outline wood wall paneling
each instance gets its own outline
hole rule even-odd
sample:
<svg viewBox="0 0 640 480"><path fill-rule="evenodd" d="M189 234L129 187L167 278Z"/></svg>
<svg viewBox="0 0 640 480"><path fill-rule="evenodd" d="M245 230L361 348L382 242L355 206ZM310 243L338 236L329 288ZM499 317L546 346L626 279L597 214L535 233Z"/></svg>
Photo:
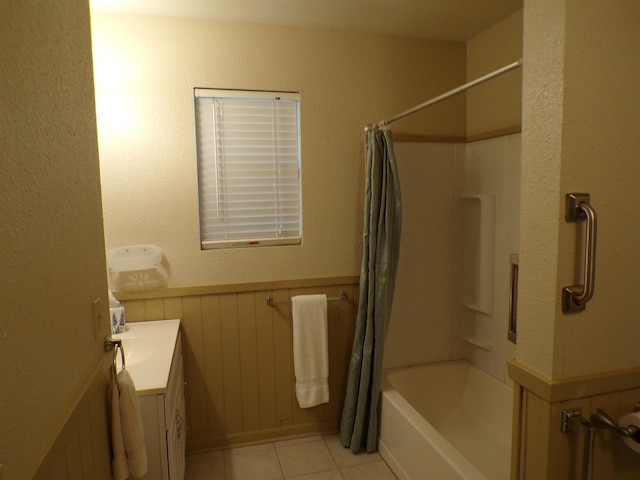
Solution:
<svg viewBox="0 0 640 480"><path fill-rule="evenodd" d="M111 480L111 453L109 432L107 396L109 381L109 371L112 359L110 355L105 355L97 365L71 410L67 420L62 428L52 441L36 470L30 477L36 480L90 479L101 480Z"/></svg>
<svg viewBox="0 0 640 480"><path fill-rule="evenodd" d="M153 291L147 299L143 294L123 300L128 322L176 318L182 319L187 405L189 428L187 450L192 453L321 433L338 432L354 333L358 290L356 277L341 277L336 279L322 279L250 285L254 290L245 285L217 287L180 288L177 292L166 290L167 296L163 298ZM266 302L268 295L276 301L289 301L293 295L324 293L330 297L337 297L343 289L349 300L328 303L330 403L302 410L296 400L292 345L292 322L290 305L269 306Z"/></svg>
<svg viewBox="0 0 640 480"><path fill-rule="evenodd" d="M256 309L256 296L251 293L238 293L237 298L237 317L239 345L238 353L241 383L242 413L242 430L255 431L260 429L260 406L259 384L257 347L258 343Z"/></svg>
<svg viewBox="0 0 640 480"><path fill-rule="evenodd" d="M184 334L183 339L185 367L185 373L188 388L186 393L189 399L189 404L191 408L187 409L187 413L189 424L189 431L188 438L195 440L201 440L209 435L208 403L206 377L204 370L206 366L204 359L204 347L205 339L203 333L203 327L201 305L201 297L184 297L181 316L183 330Z"/></svg>
<svg viewBox="0 0 640 480"><path fill-rule="evenodd" d="M224 416L226 420L226 433L231 434L243 432L243 406L242 383L242 372L240 368L240 352L239 323L237 307L237 294L221 294L220 299L220 312L222 341L223 382L222 387L225 398L225 405ZM208 376L204 381L209 381Z"/></svg>
<svg viewBox="0 0 640 480"><path fill-rule="evenodd" d="M520 480L543 478L553 480L578 479L583 478L584 437L575 432L561 433L562 410L581 408L585 419L589 418L594 409L601 408L616 420L626 413L633 411L635 405L640 399L640 388L631 388L558 401L551 401L515 383L516 396L521 390L522 400L519 404L519 434L514 436L514 448L518 453L519 464L512 469L512 478ZM593 478L628 480L640 478L640 456L627 447L619 436L610 430L597 429L593 460ZM619 384L621 372L611 372L610 378L599 374L598 378L559 382L558 388L564 391L580 391L578 384L590 385L593 390L604 390L607 386ZM558 396L554 391L554 384L550 384L548 389L543 389L551 397ZM632 374L626 377L633 379Z"/></svg>
<svg viewBox="0 0 640 480"><path fill-rule="evenodd" d="M273 429L277 426L277 413L275 379L275 346L274 337L275 333L273 316L274 312L273 308L267 305L265 301L260 300L273 295L273 291L261 291L255 293L256 301L256 334L257 340L256 351L258 366L258 381L260 430Z"/></svg>
<svg viewBox="0 0 640 480"><path fill-rule="evenodd" d="M226 426L224 413L225 409L225 398L223 386L224 385L222 341L219 297L215 295L206 295L201 298L203 315L206 320L202 323L202 337L204 345L203 369L205 373L206 403L201 405L201 410L197 410L191 415L191 408L187 409L189 413L189 425L196 421L207 425L206 436L212 432L221 432L226 430ZM195 359L191 358L187 370L193 370L198 367L192 363ZM187 374L187 387L190 387L190 378ZM186 398L191 398L189 393Z"/></svg>
<svg viewBox="0 0 640 480"><path fill-rule="evenodd" d="M293 390L291 379L293 375L292 352L291 348L289 347L292 343L292 337L290 307L283 305L278 305L273 307L274 333L275 373L276 409L276 425L279 427L285 427L293 424L292 400ZM290 294L288 289L273 290L273 299L277 302L286 301L290 299Z"/></svg>
<svg viewBox="0 0 640 480"><path fill-rule="evenodd" d="M301 286L248 291L245 287L234 293L227 288L223 292L189 295L188 289L182 289L183 296L134 298L123 301L128 322L181 318L188 407L188 451L195 452L337 431L341 414L354 331L358 292L357 283L344 283L345 278L340 278L335 284L312 281L301 282ZM108 416L108 390L111 355L104 354L63 425L31 477L37 480L56 480L82 478L111 480L111 457ZM265 301L269 295L277 301L287 301L294 295L324 293L330 297L337 297L342 290L347 292L348 300L328 303L330 403L309 409L300 409L295 396L295 378L293 366L291 309L289 305L269 306Z"/></svg>

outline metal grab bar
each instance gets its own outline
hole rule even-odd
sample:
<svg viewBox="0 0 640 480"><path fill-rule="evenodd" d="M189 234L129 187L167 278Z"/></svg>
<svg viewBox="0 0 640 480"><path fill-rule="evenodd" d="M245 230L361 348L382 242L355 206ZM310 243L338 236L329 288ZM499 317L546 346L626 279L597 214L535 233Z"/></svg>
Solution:
<svg viewBox="0 0 640 480"><path fill-rule="evenodd" d="M574 222L582 219L586 219L586 230L584 260L584 276L583 284L565 287L563 289L563 313L567 314L584 310L587 304L593 298L595 283L595 265L596 249L597 227L597 216L595 211L590 204L590 195L583 193L566 194L566 206L565 217L568 222Z"/></svg>

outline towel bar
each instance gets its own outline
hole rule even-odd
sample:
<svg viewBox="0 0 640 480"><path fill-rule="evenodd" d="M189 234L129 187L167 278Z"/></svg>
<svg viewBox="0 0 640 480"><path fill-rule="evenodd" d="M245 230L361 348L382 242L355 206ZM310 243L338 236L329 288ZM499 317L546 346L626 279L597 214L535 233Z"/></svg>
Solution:
<svg viewBox="0 0 640 480"><path fill-rule="evenodd" d="M291 300L285 301L274 301L272 297L268 296L266 299L266 303L270 306L285 305L291 304ZM346 291L341 291L339 296L337 297L329 297L328 296L327 301L339 301L337 300L343 301L347 299L347 296Z"/></svg>

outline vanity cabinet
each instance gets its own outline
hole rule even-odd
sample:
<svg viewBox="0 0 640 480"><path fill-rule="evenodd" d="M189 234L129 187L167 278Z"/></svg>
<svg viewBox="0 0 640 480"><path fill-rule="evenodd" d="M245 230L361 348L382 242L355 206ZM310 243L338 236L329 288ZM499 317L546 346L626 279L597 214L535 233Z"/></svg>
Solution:
<svg viewBox="0 0 640 480"><path fill-rule="evenodd" d="M178 356L174 357L172 365L172 371L169 380L169 385L165 402L165 416L168 470L168 478L171 480L183 480L185 469L185 453L187 432L186 431L186 407L184 393L184 382L183 359L181 349ZM177 340L180 346L180 335ZM174 363L176 367L174 372Z"/></svg>
<svg viewBox="0 0 640 480"><path fill-rule="evenodd" d="M183 360L180 334L178 333L176 339L171 365L166 385L154 392L144 391L138 391L138 399L143 423L148 463L148 473L142 478L148 480L183 480L185 469L186 423L184 388Z"/></svg>

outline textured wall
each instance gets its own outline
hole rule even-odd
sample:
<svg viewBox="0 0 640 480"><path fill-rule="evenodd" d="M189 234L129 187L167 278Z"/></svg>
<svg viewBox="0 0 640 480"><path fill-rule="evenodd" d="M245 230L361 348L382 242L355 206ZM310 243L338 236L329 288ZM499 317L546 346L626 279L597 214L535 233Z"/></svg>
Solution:
<svg viewBox="0 0 640 480"><path fill-rule="evenodd" d="M640 79L637 51L640 35L635 21L640 14L638 2L619 1L614 10L603 2L562 1L526 2L524 34L525 63L523 111L522 220L521 239L520 329L517 360L543 375L553 379L640 366L640 351L637 347L640 331L636 308L638 260L637 240L640 236L640 221L627 206L640 181L640 171L637 160L640 143L636 128L640 123L640 106L636 89ZM583 255L580 240L584 235L584 222L577 226L564 221L564 195L571 192L588 192L599 215L599 227L595 295L585 312L568 316L561 313L560 294L562 287L582 282L578 258Z"/></svg>
<svg viewBox="0 0 640 480"><path fill-rule="evenodd" d="M523 107L521 223L520 270L518 308L518 340L517 359L550 377L553 359L554 322L558 308L558 292L556 276L558 257L558 231L561 215L559 174L561 162L564 24L564 4L560 2L526 2L524 12L524 34Z"/></svg>
<svg viewBox="0 0 640 480"><path fill-rule="evenodd" d="M629 0L617 1L615 9L601 3L567 0L566 22L565 79L563 114L563 151L561 193L584 191L591 194L592 203L600 216L596 274L596 293L585 314L559 319L556 331L554 376L563 377L640 366L640 325L637 307L632 300L638 297L638 269L640 265L637 242L640 237L640 218L625 206L634 195L640 183L639 151L640 99L637 88L640 83L640 65L638 59L640 3ZM560 287L580 281L581 273L575 271L576 256L582 256L582 247L572 245L578 235L574 226L561 221L560 232L561 257L558 273ZM581 223L578 231L583 232L585 226Z"/></svg>
<svg viewBox="0 0 640 480"><path fill-rule="evenodd" d="M363 126L388 117L464 82L465 44L435 42L394 37L153 17L106 15L93 16L94 51L106 242L108 249L134 243L150 243L162 246L172 271L171 286L232 283L269 280L322 277L358 274L360 268L363 183ZM300 246L208 251L200 251L198 233L196 167L192 87L293 90L301 93L303 242ZM460 98L396 125L395 132L464 135L464 99Z"/></svg>
<svg viewBox="0 0 640 480"><path fill-rule="evenodd" d="M0 457L5 479L22 478L26 470L34 461L55 426L64 419L80 387L103 353L101 343L94 341L91 300L106 293L106 282L92 73L89 12L87 1L62 2L31 2L9 1L0 3L0 195L0 261L3 271L0 281L0 399Z"/></svg>
<svg viewBox="0 0 640 480"><path fill-rule="evenodd" d="M471 89L467 93L467 137L483 133L520 125L521 121L522 69L517 69L504 75ZM523 14L521 10L476 36L467 42L467 81L473 80L522 58L522 30Z"/></svg>

